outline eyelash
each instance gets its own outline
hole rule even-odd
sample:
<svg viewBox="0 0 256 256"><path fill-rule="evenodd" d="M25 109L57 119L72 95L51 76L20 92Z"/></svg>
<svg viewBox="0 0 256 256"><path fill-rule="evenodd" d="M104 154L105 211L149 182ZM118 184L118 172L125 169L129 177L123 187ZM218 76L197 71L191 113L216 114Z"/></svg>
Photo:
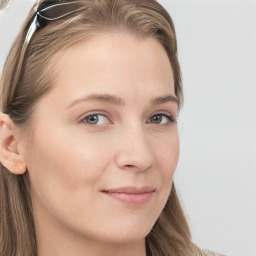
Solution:
<svg viewBox="0 0 256 256"><path fill-rule="evenodd" d="M153 117L158 116L166 117L168 119L168 123L164 124L157 124L160 125L165 125L165 126L173 124L171 123L176 123L176 119L171 115L170 115L163 113L159 112L161 113L157 113L151 116L149 119ZM96 125L100 125L96 123L97 124L91 124L85 121L88 118L95 116L104 116L105 118L109 118L107 117L101 113L95 112L96 113L91 113L87 115L82 118L81 123L85 123L84 124L93 126Z"/></svg>
<svg viewBox="0 0 256 256"><path fill-rule="evenodd" d="M175 118L171 115L170 115L163 113L159 112L161 113L157 113L151 116L150 118L154 117L155 116L159 116L166 117L168 119L168 123L163 125L169 125L173 123L176 123L176 119L173 119Z"/></svg>

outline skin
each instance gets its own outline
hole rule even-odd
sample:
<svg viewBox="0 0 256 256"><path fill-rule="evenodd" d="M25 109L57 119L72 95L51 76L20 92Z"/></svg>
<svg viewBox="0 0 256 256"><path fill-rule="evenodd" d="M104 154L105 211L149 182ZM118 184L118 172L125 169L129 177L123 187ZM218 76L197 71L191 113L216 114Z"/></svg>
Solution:
<svg viewBox="0 0 256 256"><path fill-rule="evenodd" d="M177 104L174 100L155 105L150 104L152 98L169 95L175 96L173 74L167 54L159 42L151 38L140 40L126 33L99 34L86 41L56 54L54 64L56 76L55 85L50 92L43 96L37 104L32 120L34 124L32 140L23 140L7 116L2 116L0 121L2 134L13 133L13 148L17 157L9 158L9 169L18 175L27 169L31 183L31 193L34 210L39 256L97 255L112 256L145 255L145 237L149 233L164 207L170 193L173 176L179 157L179 141L176 122L170 121L165 115L171 115L175 121L177 114ZM155 188L149 201L139 204L127 203L105 195L102 191L126 186L151 186ZM113 95L122 99L121 105L112 102L99 100L82 100L91 94L104 94ZM84 116L92 113L97 115L90 119ZM5 162L5 157L1 154L2 162Z"/></svg>

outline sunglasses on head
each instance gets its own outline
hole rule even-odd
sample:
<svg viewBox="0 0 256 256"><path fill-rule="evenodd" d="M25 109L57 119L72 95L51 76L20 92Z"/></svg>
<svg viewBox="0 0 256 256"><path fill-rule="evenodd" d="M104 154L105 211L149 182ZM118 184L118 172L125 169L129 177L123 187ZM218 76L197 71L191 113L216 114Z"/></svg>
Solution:
<svg viewBox="0 0 256 256"><path fill-rule="evenodd" d="M58 20L66 17L69 15L74 13L78 11L80 7L84 6L83 1L73 1L69 2L55 1L51 1L48 0L44 1L38 6L37 10L32 18L26 37L25 42L27 44L30 42L31 38L35 32L36 31L44 27L49 23L52 21Z"/></svg>
<svg viewBox="0 0 256 256"><path fill-rule="evenodd" d="M22 70L23 60L28 46L34 33L39 30L43 28L48 24L53 21L59 20L65 18L71 14L78 12L80 8L84 6L84 1L67 1L55 0L57 1L49 0L45 0L40 3L37 7L37 9L30 22L26 34L24 42L22 46L19 61L17 65L16 74L14 80L14 85L18 82L21 70Z"/></svg>

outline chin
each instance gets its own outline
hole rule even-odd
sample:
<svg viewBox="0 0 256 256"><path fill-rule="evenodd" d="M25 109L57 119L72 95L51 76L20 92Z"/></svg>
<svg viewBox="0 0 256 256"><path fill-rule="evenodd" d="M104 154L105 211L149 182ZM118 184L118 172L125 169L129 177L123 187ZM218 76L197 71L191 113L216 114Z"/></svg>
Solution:
<svg viewBox="0 0 256 256"><path fill-rule="evenodd" d="M140 240L144 240L145 238L150 232L152 228L151 226L149 227L145 225L144 226L140 225L132 225L132 227L123 227L122 229L118 228L115 231L114 229L110 230L109 231L107 235L106 242L109 242L117 244L129 244L140 241Z"/></svg>

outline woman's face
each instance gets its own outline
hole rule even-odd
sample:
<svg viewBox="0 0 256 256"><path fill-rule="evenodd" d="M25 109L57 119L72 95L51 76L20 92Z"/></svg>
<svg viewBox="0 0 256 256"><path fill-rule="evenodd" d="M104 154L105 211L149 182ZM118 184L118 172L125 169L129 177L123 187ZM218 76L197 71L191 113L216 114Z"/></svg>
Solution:
<svg viewBox="0 0 256 256"><path fill-rule="evenodd" d="M165 50L155 39L146 39L140 40L122 32L111 34L101 34L57 54L54 61L54 70L56 74L55 86L39 100L32 119L34 123L33 138L24 154L31 183L31 192L37 232L51 237L55 235L87 238L91 240L120 243L128 243L142 240L149 233L164 207L168 198L179 155L179 143L176 120L177 114L177 104L174 92L174 81L171 66Z"/></svg>

